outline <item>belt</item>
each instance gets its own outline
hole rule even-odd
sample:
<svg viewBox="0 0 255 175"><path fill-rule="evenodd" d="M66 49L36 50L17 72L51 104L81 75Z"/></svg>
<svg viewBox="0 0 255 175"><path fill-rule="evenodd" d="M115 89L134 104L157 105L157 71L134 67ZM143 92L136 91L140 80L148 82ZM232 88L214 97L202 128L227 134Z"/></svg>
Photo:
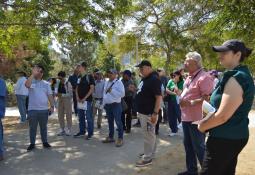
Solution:
<svg viewBox="0 0 255 175"><path fill-rule="evenodd" d="M96 100L102 100L104 98L93 98Z"/></svg>

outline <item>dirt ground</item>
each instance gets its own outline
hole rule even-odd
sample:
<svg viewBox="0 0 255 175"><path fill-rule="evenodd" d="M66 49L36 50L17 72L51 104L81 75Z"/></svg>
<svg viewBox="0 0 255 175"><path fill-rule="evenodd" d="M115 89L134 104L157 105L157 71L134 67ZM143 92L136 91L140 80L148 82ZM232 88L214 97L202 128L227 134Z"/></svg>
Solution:
<svg viewBox="0 0 255 175"><path fill-rule="evenodd" d="M100 131L100 134L96 134L96 139L90 143L79 140L78 141L71 138L61 138L54 136L58 129L58 124L57 120L53 119L50 120L49 129L49 139L55 148L52 152L42 150L40 146L36 151L30 154L25 151L28 142L27 129L28 128L27 124L18 124L18 119L14 117L7 117L4 121L5 135L7 138L6 144L7 150L7 157L6 162L0 164L0 174L3 175L7 174L16 175L38 175L43 174L52 175L59 174L63 175L67 174L76 175L84 174L89 175L96 175L100 174L109 175L174 175L181 171L185 170L185 155L182 143L182 136L178 136L175 138L170 138L165 135L168 127L165 125L161 125L161 135L159 138L159 153L152 166L145 168L135 168L134 163L136 159L136 156L142 148L141 134L139 129L133 129L133 135L125 136L125 146L119 149L101 144L100 141L103 137L101 132L107 133L106 126L104 126L104 131ZM244 150L240 153L237 169L237 175L255 175L255 129L253 126L250 130L250 138L248 143ZM253 112L251 117L255 117L255 110ZM41 170L41 166L45 166L45 170Z"/></svg>

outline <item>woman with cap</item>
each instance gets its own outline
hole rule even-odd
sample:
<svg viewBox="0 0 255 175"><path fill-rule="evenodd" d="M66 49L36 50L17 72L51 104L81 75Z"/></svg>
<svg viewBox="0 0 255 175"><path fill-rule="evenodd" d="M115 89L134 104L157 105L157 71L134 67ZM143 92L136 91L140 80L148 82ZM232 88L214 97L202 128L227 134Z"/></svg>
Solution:
<svg viewBox="0 0 255 175"><path fill-rule="evenodd" d="M252 50L246 47L244 43L235 39L226 41L222 46L214 46L213 50L219 53L220 64L227 69L223 74L212 95L210 102L212 106L216 108L216 112L206 121L200 123L198 127L201 132L209 131L209 137L206 146L206 151L201 174L204 175L231 175L235 174L235 170L239 154L248 142L249 134L248 124L249 124L248 114L252 106L254 95L254 85L251 74L247 66L241 64L251 53Z"/></svg>

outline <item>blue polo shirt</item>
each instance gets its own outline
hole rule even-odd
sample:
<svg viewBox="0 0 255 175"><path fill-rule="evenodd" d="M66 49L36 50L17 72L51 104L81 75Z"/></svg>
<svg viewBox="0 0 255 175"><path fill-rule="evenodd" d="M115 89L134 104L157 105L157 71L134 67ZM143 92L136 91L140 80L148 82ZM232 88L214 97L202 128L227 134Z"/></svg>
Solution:
<svg viewBox="0 0 255 175"><path fill-rule="evenodd" d="M3 119L5 115L5 111L6 103L5 105L6 100L7 90L5 81L1 78L0 79L0 120L2 117Z"/></svg>

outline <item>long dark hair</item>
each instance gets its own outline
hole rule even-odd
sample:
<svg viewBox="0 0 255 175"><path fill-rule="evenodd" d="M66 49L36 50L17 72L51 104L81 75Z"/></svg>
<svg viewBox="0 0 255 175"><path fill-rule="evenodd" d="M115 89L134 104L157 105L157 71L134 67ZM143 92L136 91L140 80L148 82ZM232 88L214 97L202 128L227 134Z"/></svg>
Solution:
<svg viewBox="0 0 255 175"><path fill-rule="evenodd" d="M179 81L177 83L181 82L182 80L183 82L183 77L180 71L175 71L173 74L173 76L178 75L179 77Z"/></svg>

